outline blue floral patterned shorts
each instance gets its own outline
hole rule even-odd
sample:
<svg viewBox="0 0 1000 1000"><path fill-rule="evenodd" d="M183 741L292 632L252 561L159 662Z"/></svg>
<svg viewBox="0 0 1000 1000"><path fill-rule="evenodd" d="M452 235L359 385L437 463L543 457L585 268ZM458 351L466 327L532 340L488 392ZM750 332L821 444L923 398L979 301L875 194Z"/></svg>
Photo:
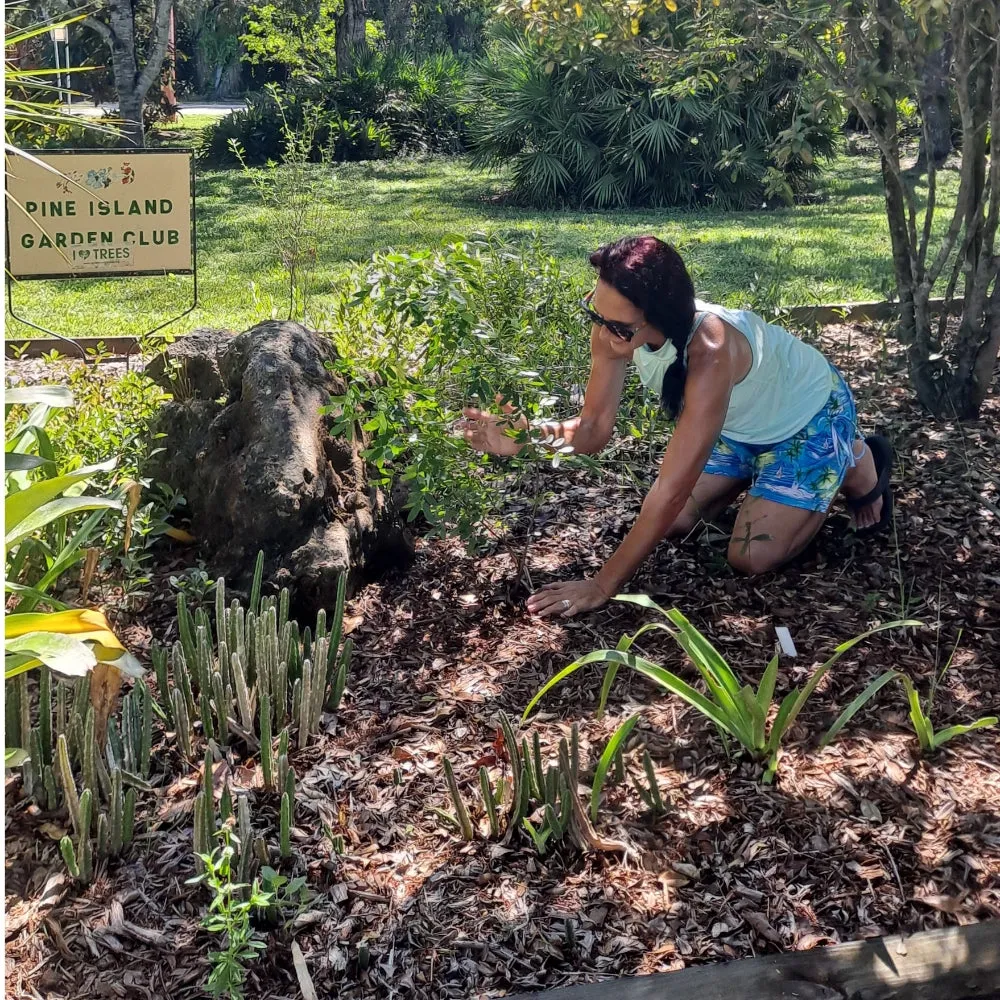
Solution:
<svg viewBox="0 0 1000 1000"><path fill-rule="evenodd" d="M713 450L704 471L711 474L752 480L748 495L762 497L784 505L812 511L825 512L838 492L848 469L855 465L854 442L857 435L856 405L850 390L840 373L831 365L834 378L834 387L824 407L795 435L777 444L755 445L732 441L723 436Z"/></svg>

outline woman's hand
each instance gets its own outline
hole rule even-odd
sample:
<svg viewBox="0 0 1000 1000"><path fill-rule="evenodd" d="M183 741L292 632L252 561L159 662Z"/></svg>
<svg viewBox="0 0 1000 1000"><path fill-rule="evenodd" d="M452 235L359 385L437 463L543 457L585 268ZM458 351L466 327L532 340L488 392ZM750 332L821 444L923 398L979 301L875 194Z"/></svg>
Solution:
<svg viewBox="0 0 1000 1000"><path fill-rule="evenodd" d="M558 615L569 617L601 607L611 599L593 579L546 584L528 599L527 606L529 613L544 617Z"/></svg>
<svg viewBox="0 0 1000 1000"><path fill-rule="evenodd" d="M528 419L523 415L514 420L505 415L513 414L513 404L507 403L501 407L504 416L498 416L476 408L468 407L463 410L463 417L458 426L468 444L475 450L499 456L515 456L523 446L510 435L510 431L528 430Z"/></svg>

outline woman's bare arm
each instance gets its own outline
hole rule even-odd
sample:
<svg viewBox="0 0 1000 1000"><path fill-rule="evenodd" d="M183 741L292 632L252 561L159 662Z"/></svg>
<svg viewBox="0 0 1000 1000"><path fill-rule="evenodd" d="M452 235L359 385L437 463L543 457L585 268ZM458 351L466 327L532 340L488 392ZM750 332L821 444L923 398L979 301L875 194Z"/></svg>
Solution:
<svg viewBox="0 0 1000 1000"><path fill-rule="evenodd" d="M612 597L634 574L644 560L664 537L682 510L718 439L728 407L736 366L723 324L712 317L703 323L689 349L689 370L685 387L684 406L664 455L656 481L643 503L639 517L620 546L593 579L608 598Z"/></svg>
<svg viewBox="0 0 1000 1000"><path fill-rule="evenodd" d="M580 415L561 421L555 420L536 423L533 428L545 439L561 440L563 444L572 446L577 453L592 454L601 450L610 440L624 386L627 361L612 354L605 346L600 328L593 326L591 334L591 370ZM505 431L512 424L503 418L475 408L467 408L464 412L464 436L472 447L495 454L514 454L521 449Z"/></svg>

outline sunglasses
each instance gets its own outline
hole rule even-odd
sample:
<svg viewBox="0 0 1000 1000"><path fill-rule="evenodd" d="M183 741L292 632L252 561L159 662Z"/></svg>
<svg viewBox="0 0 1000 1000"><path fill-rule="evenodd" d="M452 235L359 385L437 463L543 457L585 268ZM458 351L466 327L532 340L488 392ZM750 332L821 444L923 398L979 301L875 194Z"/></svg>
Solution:
<svg viewBox="0 0 1000 1000"><path fill-rule="evenodd" d="M583 311L592 322L609 330L613 335L626 342L630 342L645 324L643 323L635 326L618 321L607 319L589 307L593 292L581 299L581 307Z"/></svg>

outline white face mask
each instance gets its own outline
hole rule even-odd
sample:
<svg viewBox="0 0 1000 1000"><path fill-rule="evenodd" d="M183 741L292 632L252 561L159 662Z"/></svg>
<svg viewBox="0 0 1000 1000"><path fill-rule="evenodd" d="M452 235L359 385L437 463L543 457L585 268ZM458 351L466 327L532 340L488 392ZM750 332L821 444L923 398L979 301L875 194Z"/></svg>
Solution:
<svg viewBox="0 0 1000 1000"><path fill-rule="evenodd" d="M633 360L636 364L641 382L650 390L657 394L661 394L664 375L678 357L677 347L668 339L658 350L651 350L647 344L643 344L633 352Z"/></svg>

